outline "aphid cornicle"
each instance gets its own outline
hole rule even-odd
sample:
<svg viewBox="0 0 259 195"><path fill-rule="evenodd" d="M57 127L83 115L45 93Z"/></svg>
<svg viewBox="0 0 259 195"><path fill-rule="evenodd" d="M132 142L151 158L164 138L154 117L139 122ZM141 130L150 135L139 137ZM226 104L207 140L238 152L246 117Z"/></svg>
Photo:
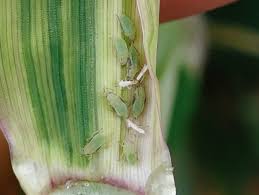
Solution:
<svg viewBox="0 0 259 195"><path fill-rule="evenodd" d="M129 49L129 58L130 60L127 67L127 76L129 80L135 79L134 78L135 76L138 71L139 59L139 54L135 47L132 44Z"/></svg>
<svg viewBox="0 0 259 195"><path fill-rule="evenodd" d="M137 153L135 150L134 146L135 147L136 146L132 143L125 143L127 142L123 143L123 151L122 156L124 160L128 163L132 165L136 164L138 160Z"/></svg>
<svg viewBox="0 0 259 195"><path fill-rule="evenodd" d="M135 39L136 30L134 25L131 19L127 16L122 14L119 18L120 24L124 35L132 41Z"/></svg>
<svg viewBox="0 0 259 195"><path fill-rule="evenodd" d="M146 97L145 92L145 90L143 86L140 86L136 88L134 92L134 101L132 107L132 114L135 118L139 117L142 112L143 112L145 104Z"/></svg>
<svg viewBox="0 0 259 195"><path fill-rule="evenodd" d="M123 65L127 64L129 56L129 52L128 50L127 43L121 38L119 38L115 40L115 47L117 55L117 56L121 65Z"/></svg>
<svg viewBox="0 0 259 195"><path fill-rule="evenodd" d="M106 144L106 140L107 141L105 136L104 136L99 132L98 132L94 134L87 142L83 149L83 154L87 156L92 156L94 154Z"/></svg>
<svg viewBox="0 0 259 195"><path fill-rule="evenodd" d="M124 119L128 118L128 114L129 115L127 106L121 98L115 94L111 92L108 92L106 98L107 96L107 99L109 103L119 117L122 117Z"/></svg>

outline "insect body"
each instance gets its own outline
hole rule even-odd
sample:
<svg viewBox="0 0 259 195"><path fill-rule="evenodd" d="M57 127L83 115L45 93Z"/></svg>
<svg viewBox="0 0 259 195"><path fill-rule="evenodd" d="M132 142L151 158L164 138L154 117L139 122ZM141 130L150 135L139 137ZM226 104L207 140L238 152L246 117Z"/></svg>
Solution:
<svg viewBox="0 0 259 195"><path fill-rule="evenodd" d="M132 165L136 164L138 160L137 153L135 149L135 145L132 143L125 142L123 145L123 151L122 156L125 161Z"/></svg>
<svg viewBox="0 0 259 195"><path fill-rule="evenodd" d="M83 150L83 154L87 156L92 156L94 154L105 145L107 140L106 137L101 134L99 133L101 132L98 132L92 136L87 142L88 143L84 146Z"/></svg>
<svg viewBox="0 0 259 195"><path fill-rule="evenodd" d="M128 118L128 114L129 115L127 106L121 98L115 94L111 92L110 91L107 95L107 99L109 103L119 117L121 117L125 119Z"/></svg>
<svg viewBox="0 0 259 195"><path fill-rule="evenodd" d="M127 72L128 79L130 80L134 79L135 76L138 71L139 60L139 56L138 52L134 46L132 45L129 49L129 55L130 63L128 63Z"/></svg>
<svg viewBox="0 0 259 195"><path fill-rule="evenodd" d="M125 36L131 40L132 42L135 38L136 30L134 25L132 21L129 17L125 15L121 15L119 18L120 24L123 32Z"/></svg>
<svg viewBox="0 0 259 195"><path fill-rule="evenodd" d="M139 117L142 112L143 112L145 104L146 97L144 87L141 86L137 88L136 89L134 93L134 100L132 108L132 113L135 118Z"/></svg>
<svg viewBox="0 0 259 195"><path fill-rule="evenodd" d="M117 54L117 56L121 65L125 65L126 64L128 60L129 54L128 48L126 43L125 40L121 39L123 38L118 38L115 42L115 47Z"/></svg>

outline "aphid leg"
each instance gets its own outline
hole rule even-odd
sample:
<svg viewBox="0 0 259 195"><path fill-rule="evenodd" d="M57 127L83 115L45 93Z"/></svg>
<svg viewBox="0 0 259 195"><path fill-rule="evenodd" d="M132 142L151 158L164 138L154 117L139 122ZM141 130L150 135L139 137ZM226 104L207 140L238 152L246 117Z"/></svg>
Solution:
<svg viewBox="0 0 259 195"><path fill-rule="evenodd" d="M141 134L145 134L145 133L144 129L141 128L130 120L128 119L126 119L126 123L127 127L132 129Z"/></svg>
<svg viewBox="0 0 259 195"><path fill-rule="evenodd" d="M137 77L136 80L139 81L141 80L148 69L148 65L146 64L145 64L140 72Z"/></svg>
<svg viewBox="0 0 259 195"><path fill-rule="evenodd" d="M127 87L130 88L132 86L137 84L139 82L135 80L122 80L119 82L119 86L123 88Z"/></svg>

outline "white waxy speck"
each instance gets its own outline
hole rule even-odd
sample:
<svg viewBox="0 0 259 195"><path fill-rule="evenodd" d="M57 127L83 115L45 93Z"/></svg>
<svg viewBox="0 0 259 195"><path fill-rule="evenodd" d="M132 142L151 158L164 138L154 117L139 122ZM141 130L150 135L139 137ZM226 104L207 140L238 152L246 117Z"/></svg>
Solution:
<svg viewBox="0 0 259 195"><path fill-rule="evenodd" d="M123 88L132 86L137 84L139 82L135 80L126 81L128 80L122 80L119 82L119 86Z"/></svg>
<svg viewBox="0 0 259 195"><path fill-rule="evenodd" d="M138 81L140 81L148 69L148 66L149 65L145 64L142 69L138 75L136 79Z"/></svg>
<svg viewBox="0 0 259 195"><path fill-rule="evenodd" d="M137 125L130 120L128 119L127 118L126 123L128 128L131 128L141 134L145 134L145 131Z"/></svg>

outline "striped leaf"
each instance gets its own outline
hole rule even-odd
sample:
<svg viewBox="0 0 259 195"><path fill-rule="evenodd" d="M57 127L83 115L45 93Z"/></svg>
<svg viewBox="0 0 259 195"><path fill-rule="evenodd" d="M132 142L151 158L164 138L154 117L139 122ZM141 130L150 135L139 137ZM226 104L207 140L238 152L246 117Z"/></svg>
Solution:
<svg viewBox="0 0 259 195"><path fill-rule="evenodd" d="M56 188L72 181L83 181L105 183L140 194L144 194L146 183L158 182L150 174L163 164L170 167L170 157L161 133L159 95L155 74L152 70L156 69L156 50L158 30L158 20L159 0L115 0L111 1L91 0L0 0L0 127L8 140L10 149L13 169L27 195L48 194ZM117 17L123 14L127 15L135 25L136 31L134 45L140 54L140 64L146 63L150 65L149 75L142 84L146 87L147 98L145 112L137 122L147 129L148 133L144 136L135 136L132 140L138 148L138 163L134 166L120 160L122 149L121 145L130 133L123 120L116 116L107 103L104 91L109 89L126 99L132 97L133 91L126 92L117 87L116 82L124 78L125 70L121 67L114 47L113 38L123 37ZM100 131L107 140L107 146L103 147L90 157L82 155L82 149L95 131ZM159 174L168 174L164 168Z"/></svg>

